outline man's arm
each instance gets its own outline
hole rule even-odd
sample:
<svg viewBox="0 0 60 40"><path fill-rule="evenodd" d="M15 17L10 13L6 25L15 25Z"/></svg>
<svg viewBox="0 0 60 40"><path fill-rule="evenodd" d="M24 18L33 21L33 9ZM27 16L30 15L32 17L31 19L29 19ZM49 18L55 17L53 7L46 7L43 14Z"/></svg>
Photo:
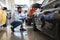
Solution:
<svg viewBox="0 0 60 40"><path fill-rule="evenodd" d="M21 13L20 19L26 19L26 15L23 13L22 15Z"/></svg>

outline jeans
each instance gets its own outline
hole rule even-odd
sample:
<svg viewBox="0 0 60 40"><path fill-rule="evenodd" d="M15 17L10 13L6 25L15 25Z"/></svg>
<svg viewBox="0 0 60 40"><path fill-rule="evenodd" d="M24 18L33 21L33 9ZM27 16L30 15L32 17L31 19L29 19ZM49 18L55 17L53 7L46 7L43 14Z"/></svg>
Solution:
<svg viewBox="0 0 60 40"><path fill-rule="evenodd" d="M13 29L20 25L21 25L21 28L23 28L23 24L19 21L14 21L10 24L14 27L12 27Z"/></svg>

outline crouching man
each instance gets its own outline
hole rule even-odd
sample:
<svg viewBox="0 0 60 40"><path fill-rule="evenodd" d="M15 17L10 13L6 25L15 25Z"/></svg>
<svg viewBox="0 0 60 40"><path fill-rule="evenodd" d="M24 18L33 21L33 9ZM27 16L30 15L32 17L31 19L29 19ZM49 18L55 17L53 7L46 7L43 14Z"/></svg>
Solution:
<svg viewBox="0 0 60 40"><path fill-rule="evenodd" d="M13 14L13 19L14 21L10 24L14 27L11 27L11 29L14 33L15 31L14 30L17 26L21 25L20 31L21 29L21 31L25 31L25 29L23 27L23 23L26 16L25 15L23 11L22 13L22 7L17 7L17 11Z"/></svg>

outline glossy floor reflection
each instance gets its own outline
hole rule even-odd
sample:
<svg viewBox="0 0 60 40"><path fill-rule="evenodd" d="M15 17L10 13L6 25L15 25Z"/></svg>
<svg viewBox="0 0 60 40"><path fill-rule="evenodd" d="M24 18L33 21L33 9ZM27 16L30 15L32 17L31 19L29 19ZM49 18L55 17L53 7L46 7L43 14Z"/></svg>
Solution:
<svg viewBox="0 0 60 40"><path fill-rule="evenodd" d="M21 33L17 32L18 33L14 32L16 33L12 33L10 39L11 40L28 40L27 32L19 32Z"/></svg>
<svg viewBox="0 0 60 40"><path fill-rule="evenodd" d="M0 31L0 40L7 40L7 36L5 31L1 30Z"/></svg>
<svg viewBox="0 0 60 40"><path fill-rule="evenodd" d="M5 31L1 31L0 34L0 40L49 40L49 36L48 38L47 36L42 34L42 33L38 31L34 31L33 29L29 27L29 29L26 25L26 31L21 31L20 32L19 27L15 29L15 31L16 32L12 33L10 27L12 26L8 25L10 26L7 26L7 32Z"/></svg>

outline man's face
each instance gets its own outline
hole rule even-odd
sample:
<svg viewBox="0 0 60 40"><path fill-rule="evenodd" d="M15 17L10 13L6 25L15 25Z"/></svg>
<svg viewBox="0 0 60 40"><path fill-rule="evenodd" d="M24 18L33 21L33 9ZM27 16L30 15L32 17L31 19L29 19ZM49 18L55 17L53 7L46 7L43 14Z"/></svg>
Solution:
<svg viewBox="0 0 60 40"><path fill-rule="evenodd" d="M19 8L17 9L20 14L22 12L22 8Z"/></svg>

